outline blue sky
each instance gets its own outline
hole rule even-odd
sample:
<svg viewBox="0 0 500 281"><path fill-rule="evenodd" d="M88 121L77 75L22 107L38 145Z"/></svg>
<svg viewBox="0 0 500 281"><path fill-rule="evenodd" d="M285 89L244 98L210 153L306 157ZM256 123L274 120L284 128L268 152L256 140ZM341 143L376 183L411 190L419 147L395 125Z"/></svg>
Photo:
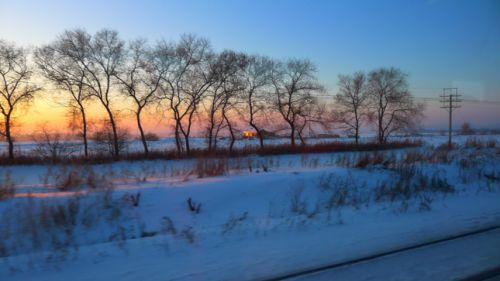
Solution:
<svg viewBox="0 0 500 281"><path fill-rule="evenodd" d="M455 86L468 98L482 100L500 100L500 1L454 1L450 0L418 1L344 1L268 0L154 1L136 1L100 0L72 1L0 0L0 38L26 45L46 43L67 28L82 27L92 32L105 27L118 30L125 39L144 37L153 41L160 38L175 39L182 33L194 33L209 38L217 51L228 48L251 53L258 53L280 58L297 57L309 58L317 65L319 78L332 92L336 91L337 74L388 66L399 67L410 75L411 90L418 97L430 97L439 95L440 88ZM498 115L481 117L481 120L495 119ZM500 111L498 106L491 113Z"/></svg>

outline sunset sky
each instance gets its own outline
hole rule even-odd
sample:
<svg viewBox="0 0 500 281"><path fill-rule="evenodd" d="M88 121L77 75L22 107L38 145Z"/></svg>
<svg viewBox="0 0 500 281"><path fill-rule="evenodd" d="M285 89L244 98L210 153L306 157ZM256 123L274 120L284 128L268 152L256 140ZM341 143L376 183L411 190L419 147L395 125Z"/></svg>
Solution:
<svg viewBox="0 0 500 281"><path fill-rule="evenodd" d="M442 1L438 0L418 1L337 1L260 0L162 1L104 1L100 0L72 1L0 0L0 38L26 46L36 46L50 42L65 29L81 27L92 33L102 28L116 29L125 40L143 36L151 41L162 38L176 40L182 33L192 33L209 38L215 50L232 49L249 53L257 53L279 58L299 57L311 59L318 66L318 77L331 93L336 93L337 75L350 73L360 70L368 71L381 66L396 66L409 74L410 90L418 99L438 97L444 87L457 87L466 100L462 108L456 111L456 126L468 120L475 127L500 127L500 1ZM49 100L39 99L20 121L29 128L34 128L40 121L58 125L64 117L64 110ZM424 127L430 129L443 129L447 124L447 113L434 102L428 102ZM167 130L165 126L158 126L158 120L151 120L148 126L157 130Z"/></svg>

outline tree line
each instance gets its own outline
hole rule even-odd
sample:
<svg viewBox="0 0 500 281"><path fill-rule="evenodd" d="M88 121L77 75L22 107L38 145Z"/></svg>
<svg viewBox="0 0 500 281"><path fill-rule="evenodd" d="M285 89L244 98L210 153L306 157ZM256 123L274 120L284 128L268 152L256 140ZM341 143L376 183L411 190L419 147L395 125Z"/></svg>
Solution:
<svg viewBox="0 0 500 281"><path fill-rule="evenodd" d="M126 43L115 30L104 29L93 34L81 29L65 30L50 43L30 50L0 39L0 112L3 119L0 128L0 134L8 142L8 159L14 159L14 138L12 128L15 111L21 106L29 104L36 95L52 95L54 91L42 91L42 87L34 82L35 75L43 77L45 85L52 85L65 96L64 102L77 121L72 125L77 127L82 144L85 157L89 156L89 105L98 103L104 110L107 118L104 133L109 139L112 156L119 159L122 148L122 132L116 112L124 98L130 100L145 157L149 152L147 134L143 126L142 115L146 108L153 107L172 121L172 128L177 154L189 154L192 148L190 142L195 124L203 126L209 152L217 150L217 140L223 135L230 139L229 150L233 149L241 124L253 129L259 139L260 147L264 148L266 136L276 124L281 124L280 129L287 134L292 148L297 145L296 140L305 145L306 131L316 127L325 130L333 128L341 129L353 136L357 145L362 126L372 125L376 128L378 143L385 143L393 132L413 128L422 114L423 106L415 102L408 88L407 74L394 67L383 67L366 73L360 72L338 76L338 93L330 95L335 102L333 107L320 103L318 98L328 94L317 78L315 65L308 59L294 59L280 60L261 55L251 55L231 50L215 52L207 39L193 35L183 35L176 41L160 40L153 44L139 38Z"/></svg>

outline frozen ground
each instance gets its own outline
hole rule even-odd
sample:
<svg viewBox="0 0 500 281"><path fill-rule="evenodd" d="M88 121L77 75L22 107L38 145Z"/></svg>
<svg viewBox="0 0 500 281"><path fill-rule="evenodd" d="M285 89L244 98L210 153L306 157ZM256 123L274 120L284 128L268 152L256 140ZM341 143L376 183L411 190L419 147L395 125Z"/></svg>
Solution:
<svg viewBox="0 0 500 281"><path fill-rule="evenodd" d="M292 155L232 159L132 162L76 167L18 166L1 168L2 186L15 185L15 197L0 202L0 280L250 280L268 278L299 270L352 259L443 237L452 234L500 224L500 154L498 136L484 136L480 142L466 144L466 138L461 139L462 146L450 152L434 148L446 139L438 137L429 139L423 148L381 152ZM367 278L397 267L415 279L419 271L405 271L412 262L419 263L425 252L377 265L368 265L361 270L373 269L373 275L366 273ZM468 249L458 245L443 249L441 259L458 257ZM438 276L455 265L449 262L420 268ZM487 264L478 257L463 273L481 269ZM467 244L482 247L491 246L493 253L498 240L486 240ZM357 272L351 270L338 276L352 276ZM190 197L192 203L192 212L187 202Z"/></svg>

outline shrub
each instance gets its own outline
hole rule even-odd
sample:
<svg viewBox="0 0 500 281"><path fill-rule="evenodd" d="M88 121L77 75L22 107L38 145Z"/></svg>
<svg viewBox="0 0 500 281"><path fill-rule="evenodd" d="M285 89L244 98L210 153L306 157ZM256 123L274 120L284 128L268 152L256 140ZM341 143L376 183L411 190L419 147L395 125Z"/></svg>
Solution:
<svg viewBox="0 0 500 281"><path fill-rule="evenodd" d="M307 202L303 197L304 186L300 185L291 189L289 194L290 196L290 211L293 213L301 215L307 213Z"/></svg>
<svg viewBox="0 0 500 281"><path fill-rule="evenodd" d="M194 242L195 236L193 229L191 226L185 226L180 233L180 237L186 240L191 244Z"/></svg>
<svg viewBox="0 0 500 281"><path fill-rule="evenodd" d="M471 135L475 134L475 132L472 128L469 122L464 122L461 127L459 133L459 134L464 135Z"/></svg>
<svg viewBox="0 0 500 281"><path fill-rule="evenodd" d="M72 169L68 171L64 170L57 176L55 184L56 188L62 191L65 191L75 189L81 186L81 185L84 181L83 180L80 176L79 172L74 169Z"/></svg>
<svg viewBox="0 0 500 281"><path fill-rule="evenodd" d="M455 188L449 184L445 177L441 176L437 171L431 176L425 174L420 170L416 170L415 166L408 167L402 166L395 170L398 175L397 179L385 181L378 184L375 189L375 201L388 200L392 202L396 200L407 200L428 192L449 193L455 192Z"/></svg>
<svg viewBox="0 0 500 281"><path fill-rule="evenodd" d="M43 127L39 133L34 135L33 139L36 143L36 147L32 150L33 154L37 155L42 158L46 159L51 162L55 163L63 158L67 158L78 149L75 144L73 144L59 132L50 132L47 128Z"/></svg>
<svg viewBox="0 0 500 281"><path fill-rule="evenodd" d="M145 224L141 224L140 227L140 237L142 238L153 237L157 235L158 233L158 231L150 231L146 230L146 226Z"/></svg>
<svg viewBox="0 0 500 281"><path fill-rule="evenodd" d="M318 186L321 191L325 191L330 189L332 188L331 184L333 179L333 173L328 173L330 174L321 174L319 180Z"/></svg>
<svg viewBox="0 0 500 281"><path fill-rule="evenodd" d="M128 193L124 194L122 198L123 202L132 206L133 207L138 207L140 202L141 194L140 192L137 192L132 194Z"/></svg>
<svg viewBox="0 0 500 281"><path fill-rule="evenodd" d="M114 140L113 133L110 127L107 122L103 122L98 129L91 134L90 139L93 140L97 147L97 153L108 153L109 157L113 158L115 154ZM128 131L117 127L118 141L118 152L122 152L126 150L129 140L131 139Z"/></svg>
<svg viewBox="0 0 500 281"><path fill-rule="evenodd" d="M434 174L431 179L430 188L433 192L434 191L445 193L451 193L455 192L455 188L449 184L446 178L441 176L436 172Z"/></svg>
<svg viewBox="0 0 500 281"><path fill-rule="evenodd" d="M420 211L430 211L433 200L429 195L424 195L426 194L420 196L419 212Z"/></svg>
<svg viewBox="0 0 500 281"><path fill-rule="evenodd" d="M372 152L374 153L362 153L356 160L353 167L358 168L365 168L369 166L382 166L386 168L389 167L394 166L395 160L395 156L393 155L389 157L384 153L376 152Z"/></svg>
<svg viewBox="0 0 500 281"><path fill-rule="evenodd" d="M161 222L161 232L164 234L168 234L175 235L177 234L177 230L175 226L173 221L167 216L163 216Z"/></svg>
<svg viewBox="0 0 500 281"><path fill-rule="evenodd" d="M199 178L221 176L227 173L228 169L227 165L228 159L197 159L196 164L192 173L195 174Z"/></svg>
<svg viewBox="0 0 500 281"><path fill-rule="evenodd" d="M80 208L80 202L78 198L75 198L61 203L48 205L42 205L40 212L41 223L48 228L54 227L63 228L69 230L76 225L77 220L77 216Z"/></svg>
<svg viewBox="0 0 500 281"><path fill-rule="evenodd" d="M497 144L497 141L495 140L489 140L488 142L487 140L486 147L491 148L495 148Z"/></svg>
<svg viewBox="0 0 500 281"><path fill-rule="evenodd" d="M464 146L466 148L472 148L481 149L485 147L486 145L486 143L476 138L469 138L465 141Z"/></svg>
<svg viewBox="0 0 500 281"><path fill-rule="evenodd" d="M10 172L5 172L0 179L0 201L3 200L8 199L14 196L15 192L15 185L11 178L11 176Z"/></svg>
<svg viewBox="0 0 500 281"><path fill-rule="evenodd" d="M196 214L199 214L201 210L201 203L193 201L190 196L187 200L188 208L190 211Z"/></svg>
<svg viewBox="0 0 500 281"><path fill-rule="evenodd" d="M229 232L234 229L245 220L246 220L248 213L249 212L245 212L237 216L235 216L232 214L231 214L226 223L223 224L222 228L222 235L223 235Z"/></svg>
<svg viewBox="0 0 500 281"><path fill-rule="evenodd" d="M150 132L148 133L146 133L145 136L146 141L159 141L160 139L160 138L157 134Z"/></svg>
<svg viewBox="0 0 500 281"><path fill-rule="evenodd" d="M410 151L404 154L403 163L408 164L413 164L417 162L424 161L425 159L424 153L423 152L415 151Z"/></svg>
<svg viewBox="0 0 500 281"><path fill-rule="evenodd" d="M495 172L490 172L492 173L484 173L484 177L485 177L490 181L500 181L500 176L499 174Z"/></svg>
<svg viewBox="0 0 500 281"><path fill-rule="evenodd" d="M375 200L377 201L388 200L392 202L398 200L406 200L410 198L412 194L412 187L410 182L401 180L394 181L388 181L382 182L377 185L375 189Z"/></svg>

